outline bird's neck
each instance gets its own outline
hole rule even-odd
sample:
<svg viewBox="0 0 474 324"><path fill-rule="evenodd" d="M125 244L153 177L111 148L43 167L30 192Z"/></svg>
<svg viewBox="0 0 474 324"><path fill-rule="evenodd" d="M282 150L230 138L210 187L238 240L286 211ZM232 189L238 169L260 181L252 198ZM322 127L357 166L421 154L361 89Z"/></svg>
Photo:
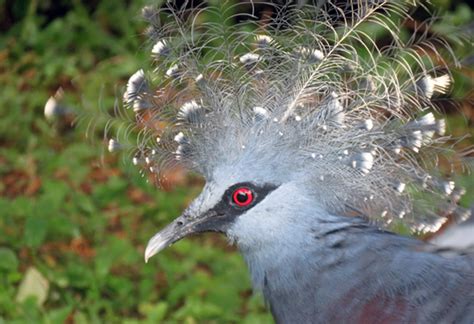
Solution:
<svg viewBox="0 0 474 324"><path fill-rule="evenodd" d="M285 318L286 314L299 314L303 310L309 314L302 314L303 318L330 318L331 308L346 303L348 313L354 313L350 304L366 291L379 289L375 285L371 286L371 280L377 277L377 271L384 271L376 266L383 259L378 257L376 250L382 246L370 251L377 243L377 236L387 237L389 242L393 236L397 240L396 235L381 232L376 228L365 223L361 220L341 217L333 217L307 227L308 230L292 236L275 240L272 244L256 249L243 249L242 253L248 265L252 277L254 288L262 291L267 302L270 306L277 321L290 322L300 318ZM407 241L406 245L415 244L415 241ZM331 311L340 311L338 308Z"/></svg>
<svg viewBox="0 0 474 324"><path fill-rule="evenodd" d="M399 323L418 322L457 322L454 318L461 315L469 319L474 315L464 310L474 305L472 294L474 290L473 261L460 257L446 258L430 251L431 247L419 241L382 231L355 218L333 217L326 217L324 221L315 222L304 231L287 231L300 234L280 238L257 248L243 248L242 252L248 264L253 280L254 287L263 291L264 296L277 323L349 322L354 323L381 322ZM454 296L450 303L446 303L446 296ZM423 312L417 312L417 305L423 308Z"/></svg>
<svg viewBox="0 0 474 324"><path fill-rule="evenodd" d="M313 272L323 273L339 265L346 264L356 253L363 253L365 242L362 238L365 232L370 233L377 230L360 219L330 216L323 221L312 222L308 224L296 224L300 228L278 233L278 239L267 240L259 245L253 244L249 246L239 246L251 273L254 289L265 291L269 284L267 279L270 275L278 281L270 283L274 286L278 285L284 289L287 283L296 284L303 283L300 277L302 273ZM347 231L357 229L360 240L348 245ZM287 237L281 236L287 233Z"/></svg>

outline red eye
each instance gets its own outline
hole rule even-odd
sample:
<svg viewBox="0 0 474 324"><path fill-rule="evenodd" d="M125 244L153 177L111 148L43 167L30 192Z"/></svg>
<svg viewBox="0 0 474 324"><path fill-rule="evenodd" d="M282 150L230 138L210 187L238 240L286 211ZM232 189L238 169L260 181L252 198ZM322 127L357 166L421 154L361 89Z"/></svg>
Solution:
<svg viewBox="0 0 474 324"><path fill-rule="evenodd" d="M249 188L242 187L235 190L232 195L233 201L237 206L241 207L245 207L251 204L252 203L254 198L253 193Z"/></svg>

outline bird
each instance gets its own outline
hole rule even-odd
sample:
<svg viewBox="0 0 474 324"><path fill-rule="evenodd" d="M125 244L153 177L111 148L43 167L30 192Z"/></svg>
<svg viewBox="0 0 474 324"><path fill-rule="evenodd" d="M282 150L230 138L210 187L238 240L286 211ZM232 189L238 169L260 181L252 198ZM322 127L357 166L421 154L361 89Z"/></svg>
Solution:
<svg viewBox="0 0 474 324"><path fill-rule="evenodd" d="M254 290L261 292L276 323L474 323L474 253L468 249L446 248L395 232L396 228L420 235L437 231L450 222L466 220L470 214L457 203L464 190L438 168L438 157L453 151L447 143L446 124L435 102L451 89L452 78L448 64L456 64L448 43L428 32L406 37L403 21L408 21L417 1L366 0L341 2L327 0L310 5L265 3L273 13L258 20L254 8L237 19L236 8L240 5L202 4L190 8L168 1L165 7L149 6L143 8L142 15L149 24L146 34L149 39L151 70L144 67L131 76L125 88L122 108L116 128L113 120L107 127L110 152L127 151L140 172L162 177L169 170L179 166L199 175L206 181L202 191L181 215L150 239L145 250L145 261L188 235L206 232L222 233L238 248L248 266ZM374 41L374 30L385 35L388 44L380 45ZM214 18L199 24L204 15Z"/></svg>

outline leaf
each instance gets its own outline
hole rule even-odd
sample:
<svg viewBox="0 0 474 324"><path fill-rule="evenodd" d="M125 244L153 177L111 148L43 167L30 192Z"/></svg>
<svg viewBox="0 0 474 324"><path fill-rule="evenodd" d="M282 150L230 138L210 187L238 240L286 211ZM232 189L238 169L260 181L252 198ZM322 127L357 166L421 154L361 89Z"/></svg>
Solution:
<svg viewBox="0 0 474 324"><path fill-rule="evenodd" d="M73 309L72 306L68 306L50 311L47 317L49 321L49 323L65 323L68 317L71 313Z"/></svg>
<svg viewBox="0 0 474 324"><path fill-rule="evenodd" d="M28 298L33 297L35 298L35 302L37 306L40 306L46 301L49 289L49 282L35 267L30 267L26 272L21 283L20 284L16 298L17 302L21 303L25 302Z"/></svg>
<svg viewBox="0 0 474 324"><path fill-rule="evenodd" d="M48 227L48 223L44 218L32 215L27 219L25 226L24 233L24 241L26 245L30 247L35 248L39 247L43 242L46 236Z"/></svg>
<svg viewBox="0 0 474 324"><path fill-rule="evenodd" d="M150 323L157 323L164 319L166 315L168 308L168 304L165 302L160 302L156 304L145 303L139 305L139 309L140 313L144 315Z"/></svg>
<svg viewBox="0 0 474 324"><path fill-rule="evenodd" d="M0 248L0 261L1 259L0 266L0 270L13 271L17 269L18 265L18 259L14 252L11 249L7 248Z"/></svg>

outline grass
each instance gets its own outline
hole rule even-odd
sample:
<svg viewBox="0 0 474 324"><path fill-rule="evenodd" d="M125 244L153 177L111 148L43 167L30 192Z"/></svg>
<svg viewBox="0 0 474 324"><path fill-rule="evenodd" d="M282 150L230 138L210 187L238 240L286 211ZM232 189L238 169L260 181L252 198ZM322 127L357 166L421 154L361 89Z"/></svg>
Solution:
<svg viewBox="0 0 474 324"><path fill-rule="evenodd" d="M184 240L155 257L146 265L143 260L144 245L153 234L181 211L199 191L201 180L176 174L165 191L159 191L115 157L104 153L100 135L93 133L86 139L83 129L48 123L43 116L44 102L61 86L66 90L66 103L76 110L113 107L117 92L117 84L123 85L128 77L139 68L146 59L146 53L142 49L144 24L134 15L145 1L102 1L85 6L81 1L59 2L60 13L54 13L53 6L32 0L15 2L9 10L0 11L0 16L9 14L12 22L0 36L0 82L2 86L0 103L0 323L158 323L217 323L228 322L251 323L270 323L271 319L264 307L260 296L252 294L247 271L242 258L219 236L211 234ZM41 275L35 279L32 269L36 269ZM25 297L29 292L38 297ZM468 177L466 183L473 186Z"/></svg>
<svg viewBox="0 0 474 324"><path fill-rule="evenodd" d="M186 323L224 321L270 322L259 297L252 297L247 271L241 257L228 247L223 238L211 235L184 240L145 264L143 260L144 244L159 228L178 215L199 189L199 181L178 177L166 192L157 190L135 172L122 165L118 159L104 153L101 139L85 139L84 131L47 123L43 115L44 104L60 85L65 89L67 103L76 110L103 107L113 107L118 82L122 84L145 60L145 53L141 51L143 23L131 13L139 11L143 0L130 4L102 1L92 10L77 1L62 15L47 22L45 17L38 14L43 9L33 1L24 7L25 16L0 39L0 78L2 85L0 120L0 193L0 323L80 323L149 322ZM27 269L36 268L48 283L47 298L43 301L19 296L19 287L27 278ZM30 289L39 297L45 288L29 284Z"/></svg>

